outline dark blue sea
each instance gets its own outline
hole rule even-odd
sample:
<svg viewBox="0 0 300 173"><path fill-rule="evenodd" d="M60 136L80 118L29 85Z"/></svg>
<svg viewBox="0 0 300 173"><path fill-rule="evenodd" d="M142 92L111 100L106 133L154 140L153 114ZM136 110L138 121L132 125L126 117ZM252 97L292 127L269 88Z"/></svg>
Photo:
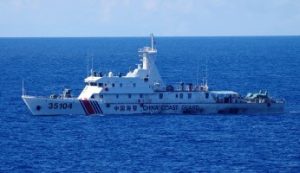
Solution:
<svg viewBox="0 0 300 173"><path fill-rule="evenodd" d="M233 90L244 94L262 89L267 90L271 96L285 99L287 103L284 114L256 115L188 115L92 116L79 115L43 116L32 116L21 99L21 88L23 79L28 94L37 95L48 95L61 92L64 87L71 87L76 95L84 86L83 81L93 61L94 70L106 72L111 71L124 73L133 68L139 61L137 49L149 43L148 38L0 38L0 172L160 172L300 172L300 37L159 37L156 42L158 51L157 64L164 80L168 82L198 82L205 76L206 66L209 86L213 90Z"/></svg>

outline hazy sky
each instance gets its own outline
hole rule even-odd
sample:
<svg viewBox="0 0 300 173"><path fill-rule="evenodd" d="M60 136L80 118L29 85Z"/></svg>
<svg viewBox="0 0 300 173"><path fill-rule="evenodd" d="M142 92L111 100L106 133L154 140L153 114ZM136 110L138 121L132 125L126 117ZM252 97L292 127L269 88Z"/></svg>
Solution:
<svg viewBox="0 0 300 173"><path fill-rule="evenodd" d="M0 37L21 36L98 36L146 36L150 33L161 36L202 36L255 35L300 35L300 0L0 0Z"/></svg>

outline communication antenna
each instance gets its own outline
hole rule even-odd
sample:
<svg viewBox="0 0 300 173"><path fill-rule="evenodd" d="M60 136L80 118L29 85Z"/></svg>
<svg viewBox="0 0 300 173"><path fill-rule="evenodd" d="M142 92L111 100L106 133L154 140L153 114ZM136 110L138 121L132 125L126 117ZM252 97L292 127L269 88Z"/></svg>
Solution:
<svg viewBox="0 0 300 173"><path fill-rule="evenodd" d="M91 60L92 64L90 65L92 65L91 70L91 75L93 75L93 71L94 63L93 55L91 55Z"/></svg>
<svg viewBox="0 0 300 173"><path fill-rule="evenodd" d="M93 53L91 59L92 57L92 71L94 68L94 58Z"/></svg>
<svg viewBox="0 0 300 173"><path fill-rule="evenodd" d="M86 65L87 78L89 75L89 57L87 53L87 67Z"/></svg>
<svg viewBox="0 0 300 173"><path fill-rule="evenodd" d="M24 80L23 78L22 81L22 96L25 96L26 92L25 94Z"/></svg>
<svg viewBox="0 0 300 173"><path fill-rule="evenodd" d="M206 56L205 61L205 73L204 84L207 88L208 86L208 59Z"/></svg>
<svg viewBox="0 0 300 173"><path fill-rule="evenodd" d="M94 58L92 53L88 52L86 56L87 56L87 68L86 66L87 70L86 68L87 72L87 76L92 75L93 74L94 64ZM91 69L90 66L90 60L91 62Z"/></svg>
<svg viewBox="0 0 300 173"><path fill-rule="evenodd" d="M154 46L155 42L154 41L154 37L153 33L150 34L151 40L151 50L154 50Z"/></svg>
<svg viewBox="0 0 300 173"><path fill-rule="evenodd" d="M197 79L196 84L199 85L199 59L197 62L197 72L196 81Z"/></svg>

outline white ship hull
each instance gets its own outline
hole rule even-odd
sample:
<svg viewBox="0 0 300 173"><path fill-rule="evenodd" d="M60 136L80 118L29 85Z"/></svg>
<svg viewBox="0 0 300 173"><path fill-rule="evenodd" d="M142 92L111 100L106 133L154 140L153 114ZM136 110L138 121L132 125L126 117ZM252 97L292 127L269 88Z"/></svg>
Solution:
<svg viewBox="0 0 300 173"><path fill-rule="evenodd" d="M142 63L137 65L136 69L128 71L126 75L120 73L116 75L111 71L107 74L100 73L91 70L91 75L84 79L85 86L78 97L73 97L70 89L65 89L61 95L53 94L49 97L35 97L26 95L24 87L22 98L33 115L50 115L73 114L81 114L90 115L99 114L103 115L116 114L211 114L219 113L224 114L253 113L278 113L283 112L284 106L284 100L275 99L269 96L267 91L255 93L248 93L245 97L234 91L210 91L206 80L201 84L196 84L180 82L179 85L169 84L164 83L156 66L156 57L157 51L154 44L153 35L151 35L151 47L145 47L139 50L139 55Z"/></svg>
<svg viewBox="0 0 300 173"><path fill-rule="evenodd" d="M27 96L21 96L29 109L33 115L60 115L64 114L69 115L116 115L124 114L122 115L139 114L232 114L251 113L249 114L258 113L282 113L284 110L284 103L274 103L270 104L262 103L207 103L200 104L192 103L145 103L104 103L99 100L94 99L86 100L80 100L76 98L69 98L55 99L39 97Z"/></svg>

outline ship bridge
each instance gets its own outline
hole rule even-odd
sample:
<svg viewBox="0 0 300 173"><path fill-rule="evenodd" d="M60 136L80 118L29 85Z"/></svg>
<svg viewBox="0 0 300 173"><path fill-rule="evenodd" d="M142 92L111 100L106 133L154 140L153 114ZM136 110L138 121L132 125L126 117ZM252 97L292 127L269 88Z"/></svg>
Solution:
<svg viewBox="0 0 300 173"><path fill-rule="evenodd" d="M112 93L154 93L153 87L161 87L161 88L165 87L158 70L156 66L156 57L157 51L155 47L154 37L151 33L151 46L142 48L138 51L142 61L142 64L138 64L134 70L130 71L124 76L120 75L114 75L112 71L107 74L101 75L92 72L91 76L87 77L84 81L86 85L85 89L82 92L78 98L90 98L94 94L98 94L102 92L107 94Z"/></svg>

